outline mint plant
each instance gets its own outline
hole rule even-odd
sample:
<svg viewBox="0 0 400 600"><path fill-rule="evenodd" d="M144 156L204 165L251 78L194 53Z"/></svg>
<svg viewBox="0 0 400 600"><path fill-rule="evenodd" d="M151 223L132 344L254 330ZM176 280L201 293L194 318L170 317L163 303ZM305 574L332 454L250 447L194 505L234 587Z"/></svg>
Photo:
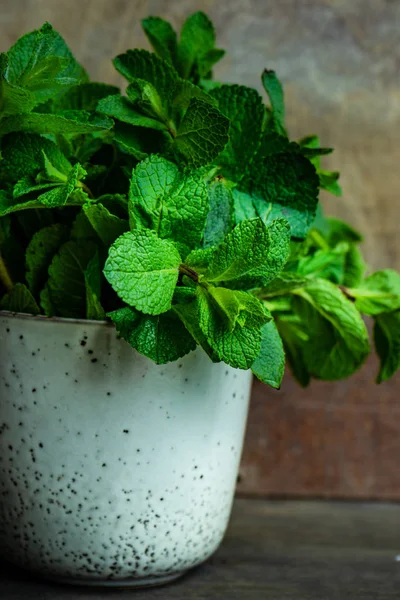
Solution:
<svg viewBox="0 0 400 600"><path fill-rule="evenodd" d="M283 88L274 71L263 71L264 98L253 88L214 82L211 68L225 53L216 47L213 24L201 11L186 19L179 38L168 22L152 16L141 23L155 53L134 49L114 58L114 66L128 83L125 91L103 83L91 82L58 33L49 24L20 38L0 59L1 84L0 99L0 308L5 311L78 319L111 320L121 337L142 354L159 363L175 361L200 345L212 360L251 370L262 381L279 389L286 360L300 384L306 386L312 378L334 380L349 376L361 366L371 349L362 314L374 318L374 343L381 361L378 382L390 378L400 365L400 275L390 269L368 274L359 246L362 236L344 222L324 217L317 200L321 188L340 196L339 173L323 170L320 158L333 150L321 147L316 135L290 142L286 128Z"/></svg>

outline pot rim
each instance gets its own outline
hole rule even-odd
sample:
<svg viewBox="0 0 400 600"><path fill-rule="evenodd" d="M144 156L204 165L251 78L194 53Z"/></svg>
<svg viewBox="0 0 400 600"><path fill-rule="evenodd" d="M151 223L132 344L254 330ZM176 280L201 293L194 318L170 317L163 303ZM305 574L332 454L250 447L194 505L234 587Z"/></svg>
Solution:
<svg viewBox="0 0 400 600"><path fill-rule="evenodd" d="M0 317L7 317L12 319L23 320L34 320L49 323L74 324L84 325L91 326L114 327L114 326L110 321L102 320L76 319L74 318L48 317L44 315L34 315L27 313L21 313L9 311L0 311Z"/></svg>

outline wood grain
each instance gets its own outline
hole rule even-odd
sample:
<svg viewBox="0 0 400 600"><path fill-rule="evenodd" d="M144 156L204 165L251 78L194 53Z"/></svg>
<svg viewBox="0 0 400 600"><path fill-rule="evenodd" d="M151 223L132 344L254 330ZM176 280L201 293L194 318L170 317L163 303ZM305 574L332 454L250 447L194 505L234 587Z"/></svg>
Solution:
<svg viewBox="0 0 400 600"><path fill-rule="evenodd" d="M1 597L6 600L101 600L108 598L123 598L132 600L273 600L397 600L400 587L400 569L396 557L399 553L400 507L386 504L353 504L318 502L261 502L254 500L236 502L231 523L222 546L213 558L174 585L142 591L106 591L67 587L34 580L22 571L0 564L0 585Z"/></svg>
<svg viewBox="0 0 400 600"><path fill-rule="evenodd" d="M157 14L171 20L177 28L189 13L199 9L207 11L215 22L219 44L229 52L216 71L216 76L224 81L235 81L260 88L259 77L263 67L275 68L285 85L288 124L294 138L310 133L320 134L323 145L336 147L336 152L325 160L326 166L341 170L344 195L341 199L322 196L327 212L345 218L365 233L364 247L367 259L373 268L392 267L400 269L400 245L398 231L400 220L399 185L400 143L400 45L399 40L400 4L398 0L317 0L177 0L166 3L162 0L75 0L3 0L0 13L0 50L5 50L22 34L48 20L63 34L78 58L86 65L93 79L120 83L109 59L132 46L148 47L140 26L140 19L150 14ZM300 390L288 377L279 395L255 383L240 486L243 493L347 496L400 498L400 470L396 464L400 449L400 421L397 389L400 379L377 388L372 382L376 365L372 361L350 381L336 384L313 384L309 390Z"/></svg>

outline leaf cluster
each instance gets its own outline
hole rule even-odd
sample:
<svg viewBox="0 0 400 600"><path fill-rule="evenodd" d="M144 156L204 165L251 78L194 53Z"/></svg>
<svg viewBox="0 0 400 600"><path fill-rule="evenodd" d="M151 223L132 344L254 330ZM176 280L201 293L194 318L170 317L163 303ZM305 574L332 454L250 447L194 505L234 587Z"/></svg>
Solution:
<svg viewBox="0 0 400 600"><path fill-rule="evenodd" d="M158 363L175 361L200 345L213 362L223 361L235 368L251 369L260 380L276 388L280 386L286 358L299 382L305 386L311 378L336 379L350 375L361 365L370 349L362 313L375 318L375 343L382 362L379 381L392 376L400 361L400 276L388 269L365 277L365 266L358 245L362 237L345 223L323 217L317 203L320 188L339 195L338 173L322 170L319 160L332 149L321 147L316 135L290 142L285 125L283 86L273 71L265 70L261 78L267 103L256 89L212 81L212 69L225 53L216 47L214 26L204 13L198 12L186 19L179 36L168 22L153 16L141 22L154 52L132 48L112 61L126 81L126 90L91 81L57 32L49 24L20 38L0 60L0 310L78 319L111 320L119 333L133 348Z"/></svg>

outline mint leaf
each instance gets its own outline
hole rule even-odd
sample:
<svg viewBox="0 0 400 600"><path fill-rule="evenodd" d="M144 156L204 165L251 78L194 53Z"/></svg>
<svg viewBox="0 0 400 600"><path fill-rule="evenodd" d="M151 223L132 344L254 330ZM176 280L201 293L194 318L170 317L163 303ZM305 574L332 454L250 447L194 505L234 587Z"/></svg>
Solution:
<svg viewBox="0 0 400 600"><path fill-rule="evenodd" d="M72 166L54 142L41 136L36 134L18 133L11 133L3 138L2 143L2 161L1 165L7 177L11 180L16 181L24 177L36 177L40 172L45 170L46 165L46 161L51 164L53 168L65 175L69 172Z"/></svg>
<svg viewBox="0 0 400 600"><path fill-rule="evenodd" d="M109 211L102 203L99 202L95 204L85 205L83 208L84 213L94 231L95 231L104 245L108 248L119 237L124 233L128 231L129 227L127 221L116 216Z"/></svg>
<svg viewBox="0 0 400 600"><path fill-rule="evenodd" d="M217 177L208 187L209 204L210 206L205 227L203 242L203 247L214 246L222 242L225 236L231 231L233 224L233 198L231 188L227 181L221 178Z"/></svg>
<svg viewBox="0 0 400 600"><path fill-rule="evenodd" d="M324 217L321 215L322 217L313 224L313 228L321 232L328 244L332 247L334 247L341 242L346 242L354 244L357 244L363 241L362 235L348 224L334 218L328 217Z"/></svg>
<svg viewBox="0 0 400 600"><path fill-rule="evenodd" d="M286 136L285 125L285 114L284 95L282 86L274 71L265 69L262 74L262 83L265 90L266 91L270 101L272 110L272 120L275 131L281 135Z"/></svg>
<svg viewBox="0 0 400 600"><path fill-rule="evenodd" d="M281 382L283 377L285 365L285 355L282 341L274 321L270 321L263 326L261 332L261 347L260 352L251 367L253 373L258 379L276 389L280 388Z"/></svg>
<svg viewBox="0 0 400 600"><path fill-rule="evenodd" d="M29 178L25 178L19 181L14 188L14 198L17 199L22 196L50 188L49 190L42 193L37 196L37 202L47 207L52 208L65 205L73 192L79 187L79 201L83 203L86 199L81 190L81 185L79 180L85 177L86 172L78 163L71 168L64 184L46 183L34 185Z"/></svg>
<svg viewBox="0 0 400 600"><path fill-rule="evenodd" d="M225 239L214 252L208 269L205 276L208 281L215 282L231 282L236 287L250 288L265 285L274 278L283 268L288 257L290 236L288 223L283 219L277 220L267 227L259 218L240 223Z"/></svg>
<svg viewBox="0 0 400 600"><path fill-rule="evenodd" d="M367 331L365 325L353 303L331 282L320 279L309 280L308 286L295 291L295 311L306 325L310 338L303 345L302 351L309 373L315 377L327 380L336 380L349 376L361 366L369 352L369 345Z"/></svg>
<svg viewBox="0 0 400 600"><path fill-rule="evenodd" d="M188 108L179 126L175 139L174 146L178 153L185 161L189 165L193 167L200 166L207 164L214 160L223 149L228 142L229 120L220 113L221 112L207 102L194 97L190 101Z"/></svg>
<svg viewBox="0 0 400 600"><path fill-rule="evenodd" d="M333 172L319 169L318 172L319 180L319 184L321 188L325 190L338 197L342 196L342 190L338 180L340 176L339 172Z"/></svg>
<svg viewBox="0 0 400 600"><path fill-rule="evenodd" d="M381 313L390 312L400 309L400 275L396 271L389 269L381 271L377 271L365 279L355 288L349 289L349 294L355 298L355 305L358 310L363 313L370 316L374 316Z"/></svg>
<svg viewBox="0 0 400 600"><path fill-rule="evenodd" d="M90 320L101 320L105 319L105 312L100 302L101 292L101 281L102 277L99 253L97 252L88 263L84 273L86 293L86 318Z"/></svg>
<svg viewBox="0 0 400 600"><path fill-rule="evenodd" d="M326 279L338 284L342 284L344 279L346 257L349 250L349 247L346 241L338 244L335 248L327 250L317 250L314 254L299 258L296 274L303 276L307 276L311 275L315 277Z"/></svg>
<svg viewBox="0 0 400 600"><path fill-rule="evenodd" d="M54 101L54 108L57 110L91 111L95 111L100 100L109 96L119 93L119 89L115 86L102 83L92 82L87 82L70 88L68 91Z"/></svg>
<svg viewBox="0 0 400 600"><path fill-rule="evenodd" d="M350 288L358 286L363 279L366 269L366 265L364 261L363 255L358 247L353 245L349 249L345 257L345 265L344 269L343 285Z"/></svg>
<svg viewBox="0 0 400 600"><path fill-rule="evenodd" d="M26 279L30 290L35 296L42 289L48 274L48 269L55 254L63 243L67 242L68 236L68 227L58 223L41 229L34 234L26 250Z"/></svg>
<svg viewBox="0 0 400 600"><path fill-rule="evenodd" d="M91 260L95 255L97 251L97 247L95 243L91 241L69 241L62 245L59 251L54 257L49 268L48 291L48 298L41 297L41 303L49 299L54 309L61 317L72 318L84 318L86 315L86 285L85 272Z"/></svg>
<svg viewBox="0 0 400 600"><path fill-rule="evenodd" d="M211 76L210 72L214 64L223 57L225 51L215 49L215 33L213 25L208 17L200 11L190 15L183 25L181 32L178 50L178 58L179 72L183 78L192 78L196 84L199 78L206 78Z"/></svg>
<svg viewBox="0 0 400 600"><path fill-rule="evenodd" d="M207 189L200 175L195 172L181 173L176 165L161 157L153 155L140 163L133 171L129 194L129 206L130 220L132 228L145 228L154 230L159 237L171 239L177 242L181 242L191 247L199 245L203 235L208 204Z"/></svg>
<svg viewBox="0 0 400 600"><path fill-rule="evenodd" d="M45 316L50 317L55 317L56 311L51 299L49 288L47 282L45 286L42 290L40 294L40 305L42 309Z"/></svg>
<svg viewBox="0 0 400 600"><path fill-rule="evenodd" d="M224 176L237 182L242 178L248 165L259 147L263 125L264 109L262 99L256 90L244 86L234 85L224 85L211 91L211 96L217 100L219 109L230 121L229 141L223 150L218 156L216 161L222 168L222 172Z"/></svg>
<svg viewBox="0 0 400 600"><path fill-rule="evenodd" d="M400 366L400 311L379 314L375 317L374 336L374 341L377 353L380 359L380 367L377 379L377 383L381 383L391 378L396 372Z"/></svg>
<svg viewBox="0 0 400 600"><path fill-rule="evenodd" d="M5 118L0 122L0 135L4 135L11 132L23 131L28 133L49 134L80 134L110 130L113 124L112 120L108 118L92 114L86 111L61 111L56 114L37 113L21 114L16 115Z"/></svg>
<svg viewBox="0 0 400 600"><path fill-rule="evenodd" d="M283 343L287 361L294 377L302 387L307 387L310 382L310 373L304 357L303 350L304 344L308 342L310 338L305 331L307 327L307 323L303 322L297 315L289 314L280 314L274 319Z"/></svg>
<svg viewBox="0 0 400 600"><path fill-rule="evenodd" d="M164 364L177 360L196 348L196 343L177 316L171 311L155 316L143 315L129 307L116 310L108 315L115 325L120 336L139 352L159 364Z"/></svg>
<svg viewBox="0 0 400 600"><path fill-rule="evenodd" d="M185 258L185 264L200 274L204 274L207 270L213 256L215 249L214 247L207 247L205 248L192 250Z"/></svg>
<svg viewBox="0 0 400 600"><path fill-rule="evenodd" d="M149 17L141 20L142 27L146 35L156 54L162 59L175 66L176 62L177 46L177 35L170 23L158 17Z"/></svg>
<svg viewBox="0 0 400 600"><path fill-rule="evenodd" d="M227 327L231 332L234 329L237 323L241 326L245 326L249 328L257 327L259 328L272 319L271 316L260 301L252 295L243 291L236 291L221 287L208 286L207 291L221 315L225 319Z"/></svg>
<svg viewBox="0 0 400 600"><path fill-rule="evenodd" d="M314 167L311 162L299 153L299 147L295 144L290 144L281 136L268 135L262 142L260 149L250 166L246 175L240 184L240 191L246 193L248 198L241 196L242 212L244 202L249 205L248 211L253 211L254 216L260 216L266 223L280 217L286 218L290 222L292 236L296 238L304 238L311 226L315 217L318 198L318 178ZM237 216L241 217L240 211L236 210Z"/></svg>
<svg viewBox="0 0 400 600"><path fill-rule="evenodd" d="M0 250L9 238L11 233L11 224L10 219L9 217L5 217L0 219Z"/></svg>
<svg viewBox="0 0 400 600"><path fill-rule="evenodd" d="M227 326L226 321L221 315L208 293L203 288L197 287L197 305L199 326L205 337L206 341L218 358L235 368L246 369L250 368L254 360L260 351L261 343L261 333L260 328L243 326L239 322L231 329ZM185 310L187 305L180 306L181 312Z"/></svg>
<svg viewBox="0 0 400 600"><path fill-rule="evenodd" d="M261 298L270 298L287 294L306 285L307 279L296 273L286 272L282 272L266 286L261 289L257 292L257 296Z"/></svg>
<svg viewBox="0 0 400 600"><path fill-rule="evenodd" d="M109 255L104 268L104 275L115 291L123 301L146 314L160 314L170 309L174 291L178 278L178 271L181 260L178 252L172 243L161 239L151 230L137 230L122 235L110 248Z"/></svg>
<svg viewBox="0 0 400 600"><path fill-rule="evenodd" d="M36 315L40 313L40 310L34 298L31 293L25 285L21 283L17 283L12 289L11 291L3 296L0 302L0 310L4 310L17 313L26 313Z"/></svg>
<svg viewBox="0 0 400 600"><path fill-rule="evenodd" d="M145 50L129 50L125 53L118 56L114 59L113 63L115 67L129 82L133 82L138 79L150 83L155 89L166 104L169 105L174 89L174 84L178 78L178 74L172 66L157 56Z"/></svg>
<svg viewBox="0 0 400 600"><path fill-rule="evenodd" d="M166 125L158 120L147 116L145 116L135 110L133 104L126 98L122 97L119 95L113 95L101 100L98 105L98 111L106 115L114 118L129 125L140 127L166 131L167 129Z"/></svg>

